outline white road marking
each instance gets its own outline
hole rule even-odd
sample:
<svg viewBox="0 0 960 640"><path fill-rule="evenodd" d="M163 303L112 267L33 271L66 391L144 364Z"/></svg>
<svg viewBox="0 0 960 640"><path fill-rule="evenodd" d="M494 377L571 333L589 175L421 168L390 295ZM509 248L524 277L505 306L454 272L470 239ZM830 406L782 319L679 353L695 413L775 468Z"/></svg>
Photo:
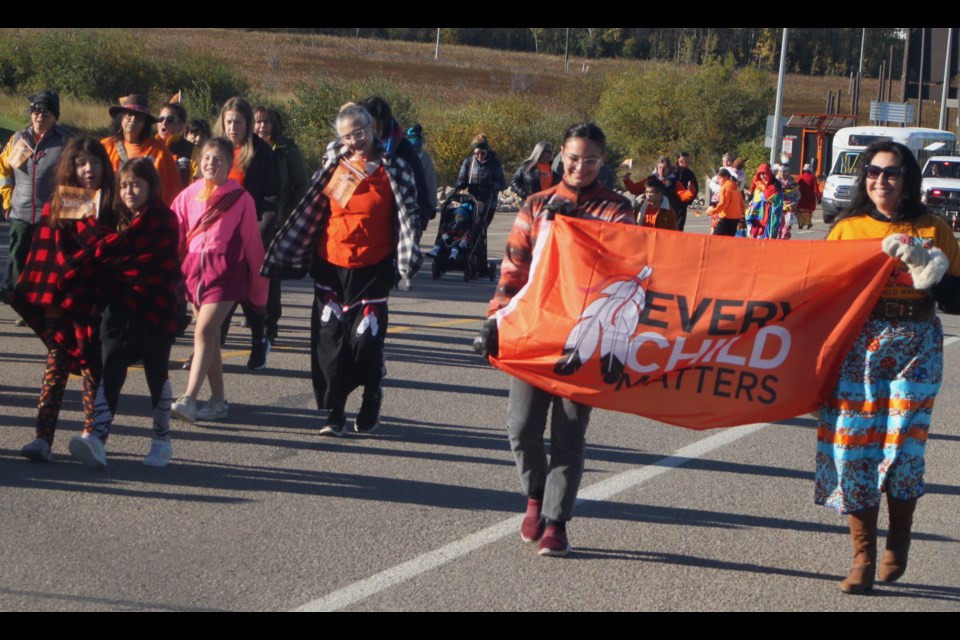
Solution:
<svg viewBox="0 0 960 640"><path fill-rule="evenodd" d="M362 601L391 587L405 582L503 538L517 535L523 516L518 515L451 543L342 588L298 608L293 611L337 611ZM597 483L582 491L578 500L603 500L634 487L653 478L768 426L764 423L724 429L715 434L686 446L651 465L629 470Z"/></svg>
<svg viewBox="0 0 960 640"><path fill-rule="evenodd" d="M517 515L473 534L349 585L303 605L294 610L308 612L341 610L397 585L417 577L485 546L507 537L517 535L523 516ZM660 475L769 426L765 423L723 429L712 435L690 444L653 464L626 471L592 485L581 492L577 502L584 500L604 500L635 487ZM949 336L944 338L944 348L960 341L960 336Z"/></svg>

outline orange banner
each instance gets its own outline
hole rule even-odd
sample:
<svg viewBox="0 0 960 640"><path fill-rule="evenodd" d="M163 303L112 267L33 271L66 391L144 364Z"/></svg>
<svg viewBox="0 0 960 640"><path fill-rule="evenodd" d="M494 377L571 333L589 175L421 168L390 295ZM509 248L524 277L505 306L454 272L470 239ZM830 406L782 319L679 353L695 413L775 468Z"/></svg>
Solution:
<svg viewBox="0 0 960 640"><path fill-rule="evenodd" d="M495 366L542 389L591 406L631 413L691 429L706 429L785 419L816 410L832 387L842 360L877 300L895 261L881 251L880 240L844 241L751 240L675 232L557 216L539 235L529 282L498 315L500 341Z"/></svg>

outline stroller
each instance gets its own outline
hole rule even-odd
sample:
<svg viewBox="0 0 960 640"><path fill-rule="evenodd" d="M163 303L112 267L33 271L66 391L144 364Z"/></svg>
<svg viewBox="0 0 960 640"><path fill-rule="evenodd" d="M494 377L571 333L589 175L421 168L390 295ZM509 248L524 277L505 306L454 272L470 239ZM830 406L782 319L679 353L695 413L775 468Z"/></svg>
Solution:
<svg viewBox="0 0 960 640"><path fill-rule="evenodd" d="M492 216L488 215L490 202L483 202L469 193L453 193L443 203L440 209L439 226L433 249L429 254L433 257L432 270L432 279L439 279L446 271L462 271L465 282L482 275L487 275L490 281L494 280L496 272L496 265L487 261L487 227Z"/></svg>

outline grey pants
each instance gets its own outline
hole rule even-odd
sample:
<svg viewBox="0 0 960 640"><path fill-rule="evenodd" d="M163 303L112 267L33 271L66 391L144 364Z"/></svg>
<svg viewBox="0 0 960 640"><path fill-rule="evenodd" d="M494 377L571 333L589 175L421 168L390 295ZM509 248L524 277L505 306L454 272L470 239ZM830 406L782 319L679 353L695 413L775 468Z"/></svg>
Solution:
<svg viewBox="0 0 960 640"><path fill-rule="evenodd" d="M542 515L548 519L564 522L570 520L584 469L585 447L585 435L591 411L590 407L551 394L513 377L509 394L507 419L508 435L517 466L523 490L529 498L542 498ZM548 464L544 443L547 415L551 405L551 456Z"/></svg>

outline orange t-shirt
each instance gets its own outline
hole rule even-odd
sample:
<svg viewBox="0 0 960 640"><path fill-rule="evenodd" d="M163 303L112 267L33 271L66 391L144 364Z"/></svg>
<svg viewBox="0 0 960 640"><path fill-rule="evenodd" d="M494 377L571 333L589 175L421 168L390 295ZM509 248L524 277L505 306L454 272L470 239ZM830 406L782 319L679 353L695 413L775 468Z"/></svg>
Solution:
<svg viewBox="0 0 960 640"><path fill-rule="evenodd" d="M546 163L538 163L537 166L540 178L540 192L553 186L552 171L550 164Z"/></svg>
<svg viewBox="0 0 960 640"><path fill-rule="evenodd" d="M330 200L330 214L325 233L318 243L316 249L317 256L337 266L355 268L375 265L390 256L395 248L393 213L395 204L389 180L384 167L380 167L358 185L345 208L334 200Z"/></svg>
<svg viewBox="0 0 960 640"><path fill-rule="evenodd" d="M240 185L244 185L245 171L239 168L238 164L239 160L239 157L242 147L234 147L234 151L233 164L227 177L237 181Z"/></svg>

